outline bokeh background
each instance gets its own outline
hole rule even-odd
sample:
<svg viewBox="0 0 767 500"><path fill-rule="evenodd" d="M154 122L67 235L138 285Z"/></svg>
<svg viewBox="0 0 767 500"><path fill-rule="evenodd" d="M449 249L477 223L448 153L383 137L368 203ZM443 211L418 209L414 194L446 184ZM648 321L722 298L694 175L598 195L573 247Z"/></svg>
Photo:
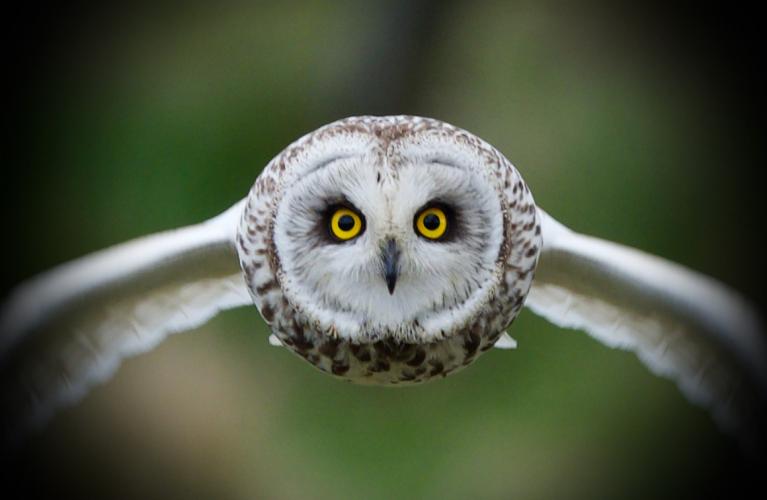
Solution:
<svg viewBox="0 0 767 500"><path fill-rule="evenodd" d="M13 69L6 101L7 141L3 196L6 230L3 283L7 287L58 263L139 235L205 220L243 197L264 165L292 140L332 120L355 114L417 114L438 118L470 130L500 148L521 171L540 205L572 228L650 251L715 276L763 304L763 253L753 236L762 232L759 170L763 165L761 52L752 44L761 23L753 13L594 2L455 2L426 1L356 2L166 2L94 7L36 4L8 14L4 35ZM253 307L225 313L196 331L172 337L152 353L127 361L115 377L32 439L10 470L20 495L92 498L370 498L700 498L739 486L753 471L704 411L687 403L672 383L652 376L632 354L609 349L579 332L559 329L525 310L511 329L519 350L489 353L465 371L441 381L406 389L358 387L335 381L281 349L268 346L266 326Z"/></svg>

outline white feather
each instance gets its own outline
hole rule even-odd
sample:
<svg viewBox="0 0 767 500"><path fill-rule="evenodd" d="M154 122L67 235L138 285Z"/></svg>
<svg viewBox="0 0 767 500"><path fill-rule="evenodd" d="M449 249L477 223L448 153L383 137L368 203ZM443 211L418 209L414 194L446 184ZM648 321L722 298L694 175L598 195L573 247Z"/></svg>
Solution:
<svg viewBox="0 0 767 500"><path fill-rule="evenodd" d="M282 343L276 335L272 334L270 334L268 338L268 341L271 346L278 347L282 347L283 345Z"/></svg>
<svg viewBox="0 0 767 500"><path fill-rule="evenodd" d="M760 320L754 310L742 297L719 282L678 265L633 249L573 232L539 209L544 244L534 282L526 303L533 311L560 326L584 330L606 345L632 351L655 373L674 380L690 400L709 409L718 423L725 429L747 439L754 435L756 411L767 389L767 349Z"/></svg>
<svg viewBox="0 0 767 500"><path fill-rule="evenodd" d="M58 408L77 402L94 385L111 377L124 358L150 350L170 334L191 329L204 323L219 311L251 303L238 262L234 241L242 205L242 201L219 216L201 224L149 236L107 249L60 266L25 283L13 292L0 312L0 358L4 372L3 387L4 408L13 408L4 414L4 437L11 438L25 427L42 425Z"/></svg>
<svg viewBox="0 0 767 500"><path fill-rule="evenodd" d="M516 340L511 337L508 333L504 332L498 339L494 345L494 347L501 349L516 349L518 345Z"/></svg>

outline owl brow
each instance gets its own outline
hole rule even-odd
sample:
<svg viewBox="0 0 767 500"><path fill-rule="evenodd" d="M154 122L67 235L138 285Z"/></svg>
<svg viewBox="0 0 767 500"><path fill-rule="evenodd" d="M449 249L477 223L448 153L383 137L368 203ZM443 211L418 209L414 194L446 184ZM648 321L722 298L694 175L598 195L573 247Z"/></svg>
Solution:
<svg viewBox="0 0 767 500"><path fill-rule="evenodd" d="M456 163L450 159L442 157L435 157L426 161L427 164L432 164L452 168L458 169L464 171L467 169Z"/></svg>
<svg viewBox="0 0 767 500"><path fill-rule="evenodd" d="M321 161L308 170L306 171L304 175L307 175L330 165L331 164L341 160L352 158L359 155L351 154L347 154L345 155L335 155Z"/></svg>
<svg viewBox="0 0 767 500"><path fill-rule="evenodd" d="M325 216L332 212L334 208L344 207L352 210L360 214L362 213L345 195L336 195L321 199L323 208L318 209L316 210L319 215Z"/></svg>

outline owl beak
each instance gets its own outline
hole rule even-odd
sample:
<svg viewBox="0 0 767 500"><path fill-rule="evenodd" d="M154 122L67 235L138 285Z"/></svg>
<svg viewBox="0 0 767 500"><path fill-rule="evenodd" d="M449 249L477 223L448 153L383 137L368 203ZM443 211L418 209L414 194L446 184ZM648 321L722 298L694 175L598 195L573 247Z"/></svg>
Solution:
<svg viewBox="0 0 767 500"><path fill-rule="evenodd" d="M383 266L384 277L390 294L393 294L398 276L398 268L399 250L396 243L393 239L387 240L382 248L382 253L381 255Z"/></svg>

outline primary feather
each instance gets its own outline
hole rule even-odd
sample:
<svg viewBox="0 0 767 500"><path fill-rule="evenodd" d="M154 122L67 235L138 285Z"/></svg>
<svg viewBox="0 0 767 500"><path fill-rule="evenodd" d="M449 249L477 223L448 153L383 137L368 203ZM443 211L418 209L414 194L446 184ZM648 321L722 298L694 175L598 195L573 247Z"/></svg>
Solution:
<svg viewBox="0 0 767 500"><path fill-rule="evenodd" d="M753 307L737 293L717 281L681 266L631 248L573 232L539 209L544 243L534 282L525 305L558 326L582 329L606 345L632 351L656 374L674 380L688 399L709 409L720 426L748 441L756 438L767 385L767 349L761 323Z"/></svg>
<svg viewBox="0 0 767 500"><path fill-rule="evenodd" d="M170 334L191 329L204 323L219 311L251 303L239 266L234 243L236 228L243 205L239 203L219 216L203 223L138 239L65 264L33 279L15 290L0 312L0 359L2 363L3 437L12 439L26 428L42 425L58 408L78 401L94 385L110 378L124 358L150 350Z"/></svg>

